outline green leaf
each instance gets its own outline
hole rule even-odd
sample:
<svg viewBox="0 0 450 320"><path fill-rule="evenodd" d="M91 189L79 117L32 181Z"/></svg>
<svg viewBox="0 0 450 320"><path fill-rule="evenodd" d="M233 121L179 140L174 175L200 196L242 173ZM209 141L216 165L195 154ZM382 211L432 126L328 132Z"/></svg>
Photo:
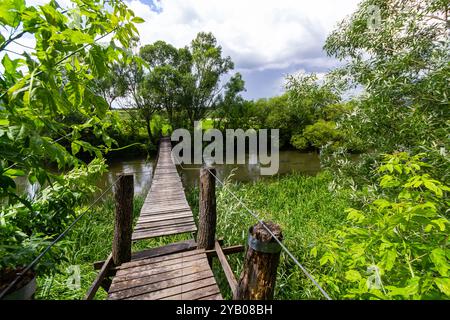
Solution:
<svg viewBox="0 0 450 320"><path fill-rule="evenodd" d="M65 29L62 34L70 41L75 44L84 44L93 43L94 40L91 35L82 32L78 30Z"/></svg>
<svg viewBox="0 0 450 320"><path fill-rule="evenodd" d="M450 297L450 278L435 278L434 281L441 292Z"/></svg>
<svg viewBox="0 0 450 320"><path fill-rule="evenodd" d="M346 279L352 282L356 282L360 280L361 278L361 274L356 270L350 270L345 273L345 279Z"/></svg>
<svg viewBox="0 0 450 320"><path fill-rule="evenodd" d="M134 23L144 23L145 21L143 18L139 17L134 17L131 21Z"/></svg>
<svg viewBox="0 0 450 320"><path fill-rule="evenodd" d="M20 13L25 9L25 0L2 0L0 3L0 22L1 22L12 27L17 27L21 21L20 17Z"/></svg>
<svg viewBox="0 0 450 320"><path fill-rule="evenodd" d="M430 257L440 275L446 277L450 266L447 260L445 251L441 248L437 248L431 251Z"/></svg>
<svg viewBox="0 0 450 320"><path fill-rule="evenodd" d="M17 169L9 169L7 170L3 173L7 176L14 178L25 175L25 172L23 170Z"/></svg>
<svg viewBox="0 0 450 320"><path fill-rule="evenodd" d="M78 141L73 141L71 144L72 154L75 156L79 151L81 147L81 146Z"/></svg>
<svg viewBox="0 0 450 320"><path fill-rule="evenodd" d="M397 257L397 251L395 250L387 250L383 256L383 260L385 267L386 270L388 271L392 269L394 265L395 261Z"/></svg>

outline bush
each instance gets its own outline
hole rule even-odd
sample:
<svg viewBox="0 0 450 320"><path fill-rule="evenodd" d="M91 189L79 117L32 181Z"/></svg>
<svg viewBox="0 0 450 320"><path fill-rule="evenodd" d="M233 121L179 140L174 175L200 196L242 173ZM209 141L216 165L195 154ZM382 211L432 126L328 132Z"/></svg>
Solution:
<svg viewBox="0 0 450 320"><path fill-rule="evenodd" d="M297 134L292 136L290 142L292 146L299 150L304 150L308 148L309 146L308 140L301 135Z"/></svg>
<svg viewBox="0 0 450 320"><path fill-rule="evenodd" d="M306 127L303 133L303 135L308 142L313 146L319 148L330 142L334 143L341 140L343 138L341 133L336 129L336 124L333 122L320 119L320 120L313 124Z"/></svg>
<svg viewBox="0 0 450 320"><path fill-rule="evenodd" d="M321 280L336 297L366 299L448 299L450 295L450 250L448 250L449 226L448 214L449 204L445 197L450 188L429 175L425 170L430 166L422 160L426 154L411 156L403 152L385 156L384 162L378 169L380 190L375 192L376 199L361 210L347 209L348 225L338 229L324 245L325 249L321 254L320 265L328 267L328 275L324 275ZM311 255L317 256L318 247L311 249Z"/></svg>

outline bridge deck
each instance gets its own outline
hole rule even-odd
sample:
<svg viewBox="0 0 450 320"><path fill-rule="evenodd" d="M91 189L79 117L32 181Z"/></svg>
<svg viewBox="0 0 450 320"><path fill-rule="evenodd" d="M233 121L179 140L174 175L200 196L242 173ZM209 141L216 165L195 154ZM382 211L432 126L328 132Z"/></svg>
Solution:
<svg viewBox="0 0 450 320"><path fill-rule="evenodd" d="M209 300L222 299L220 291L216 282L204 250L197 250L194 239L185 242L172 244L139 252L133 254L131 261L115 268L116 272L108 291L108 299L113 300L131 299L146 300L163 300L167 299L186 300L197 300L204 299ZM142 208L132 235L132 241L182 233L193 232L197 230L191 210L186 199L181 181L171 157L171 146L169 138L163 138L160 144L158 159L150 190Z"/></svg>
<svg viewBox="0 0 450 320"><path fill-rule="evenodd" d="M113 300L209 300L223 299L221 295L213 274L207 260L204 250L192 250L183 252L170 254L157 257L142 259L122 264L118 269L110 287L108 299Z"/></svg>
<svg viewBox="0 0 450 320"><path fill-rule="evenodd" d="M139 240L168 235L191 232L195 232L197 229L193 217L192 212L186 199L182 183L171 157L171 144L169 138L162 138L160 145L158 159L153 178L151 187L143 206L132 236L132 240Z"/></svg>

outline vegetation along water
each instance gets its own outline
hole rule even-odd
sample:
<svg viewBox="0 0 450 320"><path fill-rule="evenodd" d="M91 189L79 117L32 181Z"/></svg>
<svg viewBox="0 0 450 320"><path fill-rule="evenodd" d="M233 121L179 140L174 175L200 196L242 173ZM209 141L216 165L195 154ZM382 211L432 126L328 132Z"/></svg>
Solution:
<svg viewBox="0 0 450 320"><path fill-rule="evenodd" d="M282 227L285 245L333 299L450 299L449 196L450 80L449 2L434 0L362 0L353 13L341 21L323 42L324 53L341 62L324 74L298 73L286 75L283 92L275 96L252 100L244 98L246 84L231 56L226 56L219 40L210 32L199 32L184 47L161 40L145 44L139 41L138 25L145 22L121 0L70 0L70 8L63 8L55 0L39 6L24 0L0 1L0 243L0 294L13 292L37 278L36 299L82 299L98 272L93 269L93 262L106 259L111 251L114 226L114 200L112 188L118 173L135 173L134 220L138 216L150 185L160 137L182 127L193 132L195 121L201 121L204 129L280 129L280 170L276 176L260 177L257 165L217 165L218 177L226 183L217 186L217 237L223 239L225 245L246 244L248 228L256 222L228 192L233 193L266 221L273 221ZM284 252L278 265L275 299L322 299L323 295ZM199 207L198 166L178 167L188 201L197 220ZM156 247L191 238L190 233L141 241L133 244L133 251ZM213 270L224 298L232 298L222 269L215 261ZM235 275L242 271L243 253L228 256ZM44 251L74 220L80 218L73 228L48 251ZM382 22L374 26L369 17L375 6ZM107 292L100 288L95 299L106 299ZM40 253L46 253L29 269L25 269ZM13 281L23 271L21 281Z"/></svg>

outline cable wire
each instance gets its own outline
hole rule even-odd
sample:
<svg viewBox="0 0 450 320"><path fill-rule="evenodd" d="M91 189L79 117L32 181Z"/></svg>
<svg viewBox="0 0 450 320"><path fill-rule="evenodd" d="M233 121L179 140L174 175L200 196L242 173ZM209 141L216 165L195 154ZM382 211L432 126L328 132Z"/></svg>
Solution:
<svg viewBox="0 0 450 320"><path fill-rule="evenodd" d="M20 273L17 276L0 294L0 301L4 297L11 288L42 258L48 251L68 233L82 217L88 213L93 207L105 194L111 190L113 186L117 183L120 178L119 176L99 197L97 197L95 201L81 214L56 238Z"/></svg>
<svg viewBox="0 0 450 320"><path fill-rule="evenodd" d="M297 265L302 271L313 283L320 291L327 300L332 300L330 296L327 293L305 268L276 236L259 217L259 216L246 206L244 202L239 199L213 172L206 166L205 167L213 177L214 176L217 181L221 184L223 188L229 192L258 222L262 224L262 225L269 233L274 239L288 255Z"/></svg>

